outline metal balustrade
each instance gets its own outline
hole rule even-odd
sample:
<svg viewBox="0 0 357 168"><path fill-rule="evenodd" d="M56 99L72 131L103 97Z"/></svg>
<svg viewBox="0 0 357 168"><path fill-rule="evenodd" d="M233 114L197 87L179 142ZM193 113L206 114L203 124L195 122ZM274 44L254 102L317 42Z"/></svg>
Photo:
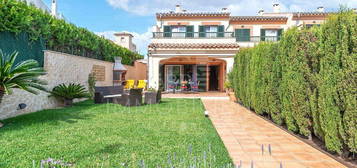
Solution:
<svg viewBox="0 0 357 168"><path fill-rule="evenodd" d="M244 36L236 37L235 33L233 32L153 32L153 38L156 39L189 39L204 38L208 39L231 38L236 38L237 43L238 42L258 42L265 41L270 42L279 41L281 37L279 36Z"/></svg>

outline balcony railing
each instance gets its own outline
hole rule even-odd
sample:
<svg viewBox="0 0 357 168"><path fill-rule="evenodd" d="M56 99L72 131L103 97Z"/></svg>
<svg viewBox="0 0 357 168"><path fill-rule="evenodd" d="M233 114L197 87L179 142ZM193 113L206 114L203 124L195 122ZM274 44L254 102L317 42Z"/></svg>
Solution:
<svg viewBox="0 0 357 168"><path fill-rule="evenodd" d="M279 36L239 36L241 37L236 37L237 40L235 41L240 42L258 42L265 41L270 42L279 41L281 37Z"/></svg>
<svg viewBox="0 0 357 168"><path fill-rule="evenodd" d="M178 39L183 38L181 39L194 38L234 38L234 32L153 32L153 38L171 38Z"/></svg>

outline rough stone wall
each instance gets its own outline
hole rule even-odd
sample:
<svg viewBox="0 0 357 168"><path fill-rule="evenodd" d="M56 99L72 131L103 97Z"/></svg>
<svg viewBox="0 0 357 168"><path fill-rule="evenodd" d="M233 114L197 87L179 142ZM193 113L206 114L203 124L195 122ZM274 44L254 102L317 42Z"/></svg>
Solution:
<svg viewBox="0 0 357 168"><path fill-rule="evenodd" d="M44 67L47 73L47 75L40 77L48 82L47 89L51 90L54 87L60 84L65 83L79 83L87 87L88 86L87 82L89 73L93 72L93 67L105 67L105 73L102 72L98 75L105 75L102 77L103 81L98 81L96 86L108 86L112 85L113 73L113 63L77 56L62 53L51 51L45 51ZM38 95L34 95L21 90L15 89L13 95L6 95L3 101L0 105L0 119L4 119L12 117L45 109L55 108L61 105L61 102L53 98L49 98L47 93L40 91ZM18 105L24 102L27 106L27 108L23 110L18 110Z"/></svg>

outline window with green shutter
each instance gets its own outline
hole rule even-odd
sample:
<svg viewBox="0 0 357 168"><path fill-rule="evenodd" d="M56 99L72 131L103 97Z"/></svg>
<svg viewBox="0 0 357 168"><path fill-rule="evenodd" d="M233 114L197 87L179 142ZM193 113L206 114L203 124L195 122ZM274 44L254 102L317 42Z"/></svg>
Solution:
<svg viewBox="0 0 357 168"><path fill-rule="evenodd" d="M199 26L199 37L206 37L205 28L205 26Z"/></svg>
<svg viewBox="0 0 357 168"><path fill-rule="evenodd" d="M261 41L265 41L265 32L266 30L265 29L261 29L261 34L260 32L261 40Z"/></svg>
<svg viewBox="0 0 357 168"><path fill-rule="evenodd" d="M186 26L186 37L190 37L188 38L193 37L194 37L194 26Z"/></svg>
<svg viewBox="0 0 357 168"><path fill-rule="evenodd" d="M218 25L218 30L217 37L224 37L224 25L220 25L219 27Z"/></svg>
<svg viewBox="0 0 357 168"><path fill-rule="evenodd" d="M236 40L240 42L245 42L250 41L250 29L236 29L235 32L236 36Z"/></svg>
<svg viewBox="0 0 357 168"><path fill-rule="evenodd" d="M172 31L171 26L164 26L164 32L163 36L166 37L172 37Z"/></svg>
<svg viewBox="0 0 357 168"><path fill-rule="evenodd" d="M283 29L279 29L277 35L278 35L277 40L279 41L281 38L283 31Z"/></svg>

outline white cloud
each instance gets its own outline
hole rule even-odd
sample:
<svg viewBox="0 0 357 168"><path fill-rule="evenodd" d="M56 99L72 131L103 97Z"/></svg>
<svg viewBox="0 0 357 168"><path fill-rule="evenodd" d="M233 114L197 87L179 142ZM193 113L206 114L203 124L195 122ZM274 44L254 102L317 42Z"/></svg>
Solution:
<svg viewBox="0 0 357 168"><path fill-rule="evenodd" d="M139 53L144 55L145 56L146 56L147 50L147 46L149 45L151 36L152 36L152 32L150 28L149 29L148 27L147 32L143 33L132 32L126 31L124 32L128 32L130 33L134 36L133 41L133 43L137 45L137 49L139 52ZM114 33L119 32L117 31L106 31L104 32L96 32L97 35L104 36L104 37L113 41L115 41L115 38ZM121 30L120 32L122 32Z"/></svg>
<svg viewBox="0 0 357 168"><path fill-rule="evenodd" d="M132 13L140 15L152 15L157 12L174 10L174 6L178 3L182 5L186 9L189 11L217 11L224 7L228 7L233 15L255 15L259 9L263 9L267 11L272 11L272 3L280 3L282 6L282 11L308 11L315 10L319 6L323 6L328 9L338 9L340 4L345 5L352 8L357 6L356 0L316 0L312 2L311 0L286 0L282 1L276 0L214 0L107 0L108 3L115 8L121 9L126 11Z"/></svg>

